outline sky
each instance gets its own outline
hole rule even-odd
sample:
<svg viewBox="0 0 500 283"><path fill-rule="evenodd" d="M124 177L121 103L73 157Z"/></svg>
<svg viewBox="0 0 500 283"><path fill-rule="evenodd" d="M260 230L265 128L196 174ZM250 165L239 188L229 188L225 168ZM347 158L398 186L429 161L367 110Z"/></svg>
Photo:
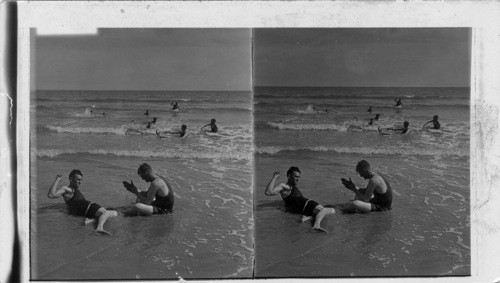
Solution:
<svg viewBox="0 0 500 283"><path fill-rule="evenodd" d="M158 28L142 29L123 28L119 29L99 29L97 35L38 35L34 37L32 64L34 89L51 90L231 90L251 90L252 86L340 87L344 86L377 87L470 87L470 76L471 30L466 28L281 28L237 29L224 28L214 29L162 29Z"/></svg>
<svg viewBox="0 0 500 283"><path fill-rule="evenodd" d="M32 61L33 81L34 89L45 90L200 90L251 91L251 29L245 29L135 29L125 28L123 29L99 29L97 35L36 35L32 44L33 52Z"/></svg>
<svg viewBox="0 0 500 283"><path fill-rule="evenodd" d="M381 28L281 29L253 29L253 55L254 61L253 77L255 86L357 87L470 87L471 30L466 28Z"/></svg>

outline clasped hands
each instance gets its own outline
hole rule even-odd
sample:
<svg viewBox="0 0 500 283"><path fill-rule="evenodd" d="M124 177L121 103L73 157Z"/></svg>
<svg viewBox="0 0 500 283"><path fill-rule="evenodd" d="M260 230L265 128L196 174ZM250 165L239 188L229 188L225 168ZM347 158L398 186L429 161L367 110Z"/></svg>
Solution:
<svg viewBox="0 0 500 283"><path fill-rule="evenodd" d="M138 189L137 188L134 184L132 180L131 181L129 184L127 181L123 181L123 186L130 192L134 194L137 194L138 193Z"/></svg>
<svg viewBox="0 0 500 283"><path fill-rule="evenodd" d="M349 180L345 179L346 178L341 178L341 180L344 186L348 189L352 191L355 191L356 190L356 186L355 185L352 181L350 177L349 176Z"/></svg>

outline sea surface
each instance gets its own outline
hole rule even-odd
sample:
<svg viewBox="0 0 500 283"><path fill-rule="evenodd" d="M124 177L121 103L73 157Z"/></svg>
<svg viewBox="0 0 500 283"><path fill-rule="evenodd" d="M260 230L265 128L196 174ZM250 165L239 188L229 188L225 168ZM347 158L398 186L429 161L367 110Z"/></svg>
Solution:
<svg viewBox="0 0 500 283"><path fill-rule="evenodd" d="M254 187L255 223L255 276L262 278L287 277L348 277L465 276L471 274L470 236L470 88L256 88L254 92L254 141L255 183ZM299 223L300 215L289 213L279 195L269 197L263 193L275 170L281 172L280 182L286 182L286 172L290 166L298 166L303 173L299 185L305 197L313 199L326 206L337 208L354 199L354 194L343 187L340 179L350 177L358 187L365 187L367 182L356 174L355 167L358 161L366 159L375 171L386 176L393 188L393 203L391 211L365 214L350 214L338 213L325 219L322 224L328 230L326 234L312 231L310 222ZM380 135L378 128L401 126L405 120L410 123L410 133L403 135ZM441 130L432 130L421 127L438 114ZM380 119L370 126L367 122L379 113ZM405 106L396 108L394 100L400 98Z"/></svg>
<svg viewBox="0 0 500 283"><path fill-rule="evenodd" d="M30 136L31 150L31 231L31 280L109 279L248 278L253 274L254 245L253 198L253 137L251 92L163 92L132 91L38 91L31 94ZM148 185L137 176L137 169L144 161L172 184L175 196L174 214L148 217L124 217L121 212L136 200L122 185L122 180L133 181L139 189L146 190ZM64 176L59 185L68 185L68 174L73 169L80 169L84 175L81 190L85 197L105 207L118 209L120 216L108 219L104 228L112 233L110 237L96 233L92 224L85 226L83 217L68 216L63 199L48 199L47 192L58 174ZM182 137L166 134L168 138L158 139L155 131L178 131L183 123L188 126L188 136ZM214 134L199 130L212 119L216 119L219 132ZM180 111L172 111L171 104L174 100L179 103ZM146 124L157 117L157 121L148 129Z"/></svg>

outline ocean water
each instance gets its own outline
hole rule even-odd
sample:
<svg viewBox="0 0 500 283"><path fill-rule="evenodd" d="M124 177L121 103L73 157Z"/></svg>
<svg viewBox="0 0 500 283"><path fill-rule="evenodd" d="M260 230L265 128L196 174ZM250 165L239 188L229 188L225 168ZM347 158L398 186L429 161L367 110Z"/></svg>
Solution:
<svg viewBox="0 0 500 283"><path fill-rule="evenodd" d="M252 97L250 92L157 92L135 91L39 91L31 93L31 123L30 127L31 157L31 279L41 280L106 279L246 278L252 277L254 256L253 219L253 156ZM117 217L109 219L105 226L113 235L109 237L94 232L93 224L83 225L84 218L67 215L63 199L48 199L47 193L57 174L64 175L60 185L68 185L68 173L76 167L84 173L81 190L87 199L121 211L133 202L134 198L122 185L123 180L133 180L139 189L146 190L148 185L137 176L137 167L146 161L161 175L170 180L176 197L173 214L147 217ZM179 130L182 123L188 126L188 135L183 138L173 135L158 140L155 131ZM199 129L216 118L219 134L210 134ZM179 103L180 111L171 111L173 100ZM155 116L158 120L149 130L146 126Z"/></svg>
<svg viewBox="0 0 500 283"><path fill-rule="evenodd" d="M470 159L469 155L470 127L470 90L466 88L256 88L254 92L254 145L255 179L254 183L256 277L301 277L464 276L470 274ZM311 222L299 223L300 215L289 213L279 195L270 197L263 193L275 170L281 172L280 182L286 182L286 170L291 166L298 166L303 173L299 184L304 195L327 206L336 207L353 199L355 195L343 187L340 178L350 176L357 186L365 187L367 182L356 174L355 165L362 159L368 160L375 171L386 175L394 190L392 211L366 214L336 214L327 218L323 223L329 233L318 233L311 230ZM405 135L380 135L377 128L401 125L405 120L410 123L410 132ZM421 128L435 115L439 115L441 129L437 131ZM368 120L379 113L381 118L369 127ZM401 98L405 107L394 107L396 98Z"/></svg>

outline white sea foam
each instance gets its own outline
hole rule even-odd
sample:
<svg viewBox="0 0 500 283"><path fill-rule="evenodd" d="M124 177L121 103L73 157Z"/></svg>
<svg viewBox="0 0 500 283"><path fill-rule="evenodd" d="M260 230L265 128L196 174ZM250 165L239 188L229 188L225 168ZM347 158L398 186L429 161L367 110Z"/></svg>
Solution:
<svg viewBox="0 0 500 283"><path fill-rule="evenodd" d="M266 124L271 127L276 128L282 130L332 130L341 132L345 132L348 130L347 129L346 125L342 124L343 125L333 124L292 124L280 122L267 122Z"/></svg>
<svg viewBox="0 0 500 283"><path fill-rule="evenodd" d="M326 146L312 146L310 147L306 146L302 147L294 146L265 146L255 148L255 152L259 154L276 154L285 151L297 151L301 150L316 151L328 151L340 153L347 153L367 155L371 154L388 155L418 156L433 156L437 155L454 156L461 156L465 157L469 155L468 151L460 151L452 148L448 150L438 149L425 149L403 148L391 148L387 149L383 148L357 147L348 147Z"/></svg>
<svg viewBox="0 0 500 283"><path fill-rule="evenodd" d="M85 153L85 154L108 155L106 154L122 157L146 157L169 158L201 159L214 159L218 158L223 159L250 160L252 156L251 152L235 151L225 152L227 151L219 152L208 152L186 151L180 151L173 149L169 150L167 149L160 152L156 150L130 150L108 149L107 150L101 149L78 150L74 149L68 149L64 150L60 149L56 150L50 149L38 149L36 153L38 157L56 157L65 154L80 154Z"/></svg>
<svg viewBox="0 0 500 283"><path fill-rule="evenodd" d="M83 133L104 134L109 134L124 135L126 134L128 129L124 127L71 127L57 126L47 125L46 128L52 131L58 132L61 133L70 133L79 134Z"/></svg>

